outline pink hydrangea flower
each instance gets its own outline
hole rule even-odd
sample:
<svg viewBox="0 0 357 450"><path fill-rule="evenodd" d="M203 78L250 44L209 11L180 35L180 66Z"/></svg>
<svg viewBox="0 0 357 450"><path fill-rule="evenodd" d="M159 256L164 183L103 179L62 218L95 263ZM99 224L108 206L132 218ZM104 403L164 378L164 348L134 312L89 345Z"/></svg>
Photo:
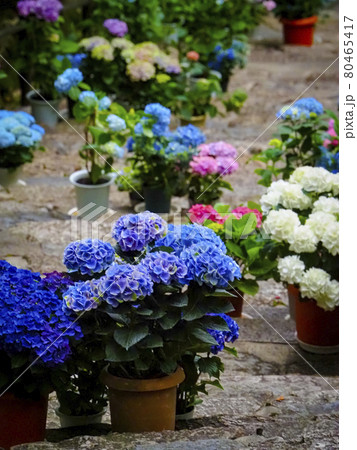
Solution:
<svg viewBox="0 0 357 450"><path fill-rule="evenodd" d="M221 217L219 213L210 205L196 204L191 207L189 211L190 215L190 220L194 223L202 224L206 220L210 220L214 222L222 224L225 220L225 218Z"/></svg>
<svg viewBox="0 0 357 450"><path fill-rule="evenodd" d="M200 150L200 156L205 156L224 157L237 158L237 151L235 147L228 143L223 141L217 141L219 142L214 142L207 144L203 144L198 147Z"/></svg>
<svg viewBox="0 0 357 450"><path fill-rule="evenodd" d="M267 10L268 11L272 11L276 6L276 2L272 0L265 0L267 1L263 1L263 4Z"/></svg>
<svg viewBox="0 0 357 450"><path fill-rule="evenodd" d="M220 158L216 158L216 161L218 169L218 173L222 175L229 175L236 171L237 170L239 166L238 164L233 158L229 157L218 157Z"/></svg>
<svg viewBox="0 0 357 450"><path fill-rule="evenodd" d="M204 176L210 174L218 173L218 166L215 158L208 156L195 156L191 162L190 161L190 166L192 170L192 172L201 176Z"/></svg>
<svg viewBox="0 0 357 450"><path fill-rule="evenodd" d="M241 219L244 215L251 213L253 213L256 215L257 221L257 227L260 228L262 224L262 213L256 209L251 209L247 207L241 206L243 207L238 207L233 210L232 211L232 212L235 216L237 219Z"/></svg>

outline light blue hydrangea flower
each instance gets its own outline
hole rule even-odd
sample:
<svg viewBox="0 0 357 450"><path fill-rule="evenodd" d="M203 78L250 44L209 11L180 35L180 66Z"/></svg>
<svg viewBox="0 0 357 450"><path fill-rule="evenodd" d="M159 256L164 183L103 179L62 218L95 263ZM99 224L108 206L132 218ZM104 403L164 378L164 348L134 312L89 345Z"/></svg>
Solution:
<svg viewBox="0 0 357 450"><path fill-rule="evenodd" d="M23 125L19 125L11 129L11 131L14 135L16 137L25 136L30 137L32 136L32 132L31 129Z"/></svg>
<svg viewBox="0 0 357 450"><path fill-rule="evenodd" d="M106 96L99 100L99 110L105 110L109 108L111 104L111 101L109 97L107 96Z"/></svg>
<svg viewBox="0 0 357 450"><path fill-rule="evenodd" d="M6 130L7 129L1 128L0 129L0 148L6 148L11 146L15 144L16 140L15 136L11 133Z"/></svg>
<svg viewBox="0 0 357 450"><path fill-rule="evenodd" d="M67 93L72 87L77 86L82 80L83 82L83 75L79 69L75 68L74 69L70 68L64 71L61 75L59 75L54 83L54 85L57 91L61 93Z"/></svg>
<svg viewBox="0 0 357 450"><path fill-rule="evenodd" d="M29 137L25 135L22 135L18 137L16 141L16 144L19 145L26 147L30 147L34 145L34 142L31 137Z"/></svg>
<svg viewBox="0 0 357 450"><path fill-rule="evenodd" d="M96 94L92 91L82 91L79 96L79 101L81 102L85 102L85 99L89 98L93 99L97 102L98 100Z"/></svg>
<svg viewBox="0 0 357 450"><path fill-rule="evenodd" d="M46 133L45 132L44 128L37 124L33 124L32 126L31 124L31 129L36 131L40 133L42 136Z"/></svg>
<svg viewBox="0 0 357 450"><path fill-rule="evenodd" d="M24 111L17 111L13 116L14 118L23 125L28 126L33 125L35 122L35 118L31 115Z"/></svg>
<svg viewBox="0 0 357 450"><path fill-rule="evenodd" d="M106 120L111 130L117 132L124 131L122 130L126 129L126 124L125 120L114 114L110 114L107 118Z"/></svg>
<svg viewBox="0 0 357 450"><path fill-rule="evenodd" d="M314 113L318 115L324 114L323 113L324 109L322 104L314 98L310 97L311 98L302 98L298 100L294 103L294 106L309 113L313 112Z"/></svg>

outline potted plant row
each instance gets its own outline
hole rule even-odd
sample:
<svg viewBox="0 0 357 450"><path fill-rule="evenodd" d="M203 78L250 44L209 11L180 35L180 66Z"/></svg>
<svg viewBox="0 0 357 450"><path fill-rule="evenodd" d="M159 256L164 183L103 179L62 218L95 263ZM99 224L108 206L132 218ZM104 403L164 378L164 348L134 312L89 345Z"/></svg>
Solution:
<svg viewBox="0 0 357 450"><path fill-rule="evenodd" d="M45 150L39 144L45 132L43 128L35 123L35 118L31 115L23 111L14 111L0 110L0 185L7 189L12 184L16 182L22 167L25 163L29 163L33 160L35 149Z"/></svg>
<svg viewBox="0 0 357 450"><path fill-rule="evenodd" d="M295 316L298 342L303 349L315 353L332 353L338 351L338 328L339 280L338 267L339 241L339 187L338 174L333 174L322 168L305 166L296 169L291 175L288 181L281 180L272 183L267 192L261 199L262 208L265 213L264 228L272 240L269 250L272 258L279 258L278 267L278 278L288 285L289 295L294 307L290 316Z"/></svg>

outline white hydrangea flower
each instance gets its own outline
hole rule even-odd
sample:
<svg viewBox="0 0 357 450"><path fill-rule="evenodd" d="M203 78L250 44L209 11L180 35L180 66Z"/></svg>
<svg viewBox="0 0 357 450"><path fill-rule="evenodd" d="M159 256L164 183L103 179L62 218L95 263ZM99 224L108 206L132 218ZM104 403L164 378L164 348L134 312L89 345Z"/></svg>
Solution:
<svg viewBox="0 0 357 450"><path fill-rule="evenodd" d="M304 226L299 226L294 229L293 233L288 240L290 245L289 250L293 251L297 253L305 253L303 252L310 253L316 251L316 247L318 242L318 239L312 230L308 226L302 225Z"/></svg>
<svg viewBox="0 0 357 450"><path fill-rule="evenodd" d="M321 240L323 235L324 235L329 224L332 223L337 222L337 219L335 215L320 211L318 211L310 214L308 218L305 223L305 226L309 227L313 232L318 239Z"/></svg>
<svg viewBox="0 0 357 450"><path fill-rule="evenodd" d="M339 194L339 173L335 174L331 174L332 184L332 192L334 196L338 196Z"/></svg>
<svg viewBox="0 0 357 450"><path fill-rule="evenodd" d="M331 197L329 197L321 196L318 200L314 202L312 212L322 211L323 212L331 214L339 213L339 200L335 198Z"/></svg>
<svg viewBox="0 0 357 450"><path fill-rule="evenodd" d="M300 221L298 215L294 212L290 210L281 210L283 209L277 211L275 210L270 211L264 223L264 228L265 232L269 234L271 238L279 242L284 241L288 241L293 234L296 227L300 225Z"/></svg>
<svg viewBox="0 0 357 450"><path fill-rule="evenodd" d="M286 257L279 260L278 264L278 268L281 280L290 284L295 284L299 283L301 279L304 272L305 268L304 262L296 255L292 255Z"/></svg>
<svg viewBox="0 0 357 450"><path fill-rule="evenodd" d="M336 220L336 222L330 222L326 228L321 238L322 245L334 256L338 254L339 252L339 224Z"/></svg>
<svg viewBox="0 0 357 450"><path fill-rule="evenodd" d="M293 184L283 180L276 181L278 182L273 182L268 189L266 194L262 196L261 201L262 208L265 215L272 208L278 206L279 204L288 209L306 209L310 207L312 202L309 196L304 193L301 186L297 184Z"/></svg>
<svg viewBox="0 0 357 450"><path fill-rule="evenodd" d="M326 284L330 282L330 275L325 271L321 269L317 268L311 268L303 274L300 283L300 291L302 299L303 297L316 300L323 295Z"/></svg>
<svg viewBox="0 0 357 450"><path fill-rule="evenodd" d="M325 169L320 167L303 166L296 169L292 174L289 179L290 183L300 184L306 191L311 192L315 192L319 193L330 192L332 189L334 182L333 174L332 174Z"/></svg>
<svg viewBox="0 0 357 450"><path fill-rule="evenodd" d="M330 280L329 282L325 284L323 291L319 294L316 300L318 306L325 310L333 310L338 306L339 302L339 285L338 281L334 280Z"/></svg>

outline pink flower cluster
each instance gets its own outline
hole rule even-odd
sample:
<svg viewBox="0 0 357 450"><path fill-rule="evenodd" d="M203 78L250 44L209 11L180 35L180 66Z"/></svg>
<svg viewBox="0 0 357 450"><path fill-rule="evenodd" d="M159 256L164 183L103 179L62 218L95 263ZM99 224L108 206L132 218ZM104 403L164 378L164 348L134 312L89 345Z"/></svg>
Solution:
<svg viewBox="0 0 357 450"><path fill-rule="evenodd" d="M222 216L210 205L195 204L191 207L189 211L190 215L190 220L194 223L203 224L206 220L210 220L219 224L223 224L229 217L230 213L226 215ZM262 224L262 214L259 210L255 209L251 209L247 207L242 206L236 208L232 210L232 214L239 220L245 215L250 213L254 213L257 219L257 227L260 228Z"/></svg>
<svg viewBox="0 0 357 450"><path fill-rule="evenodd" d="M206 144L202 144L198 147L200 151L198 155L194 157L190 164L193 173L201 176L205 176L210 174L229 175L236 171L239 167L235 159L237 156L237 150L231 145L222 141Z"/></svg>
<svg viewBox="0 0 357 450"><path fill-rule="evenodd" d="M338 139L325 139L323 143L323 146L326 148L331 147L329 146L336 147L338 144L339 146L339 142ZM334 125L334 119L330 119L329 122L329 126L327 132L331 137L332 138L337 137L336 130L335 132Z"/></svg>
<svg viewBox="0 0 357 450"><path fill-rule="evenodd" d="M205 222L206 220L210 220L217 223L224 223L225 219L210 205L196 204L191 207L189 211L190 217L191 222L201 224Z"/></svg>

